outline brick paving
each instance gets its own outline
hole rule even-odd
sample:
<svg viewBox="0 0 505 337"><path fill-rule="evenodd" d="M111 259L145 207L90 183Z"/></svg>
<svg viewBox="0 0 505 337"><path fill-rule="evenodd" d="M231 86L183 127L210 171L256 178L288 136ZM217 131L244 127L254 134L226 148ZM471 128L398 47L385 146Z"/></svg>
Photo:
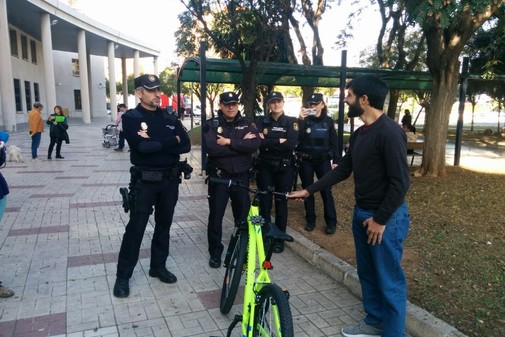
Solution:
<svg viewBox="0 0 505 337"><path fill-rule="evenodd" d="M243 309L241 295L229 314L224 316L219 310L219 299L224 269L211 269L208 265L206 226L207 215L206 186L200 173L200 148L194 148L190 154L184 156L194 168L193 177L180 185L179 198L171 231L171 245L167 268L179 278L177 284L166 284L148 276L151 237L153 233L152 218L146 229L138 263L130 281L131 295L123 300L111 295L115 277L117 256L128 215L123 212L118 189L129 183L129 153L103 148L101 128L110 123L104 118L95 118L90 126L71 120L69 131L71 143L62 147L63 160L30 161L30 140L26 131L12 134L8 143L20 146L25 161L21 163L10 162L1 170L11 188L6 211L0 225L0 281L17 293L12 298L0 299L0 337L31 337L54 336L83 337L106 336L145 337L224 336L233 317ZM274 270L271 274L273 281L290 290L290 302L296 337L340 336L341 326L358 322L363 314L360 300L345 287L302 258L288 247L284 252L273 257ZM229 209L224 220L224 238L229 238L234 223ZM39 158L46 158L49 138L47 130L42 137Z"/></svg>

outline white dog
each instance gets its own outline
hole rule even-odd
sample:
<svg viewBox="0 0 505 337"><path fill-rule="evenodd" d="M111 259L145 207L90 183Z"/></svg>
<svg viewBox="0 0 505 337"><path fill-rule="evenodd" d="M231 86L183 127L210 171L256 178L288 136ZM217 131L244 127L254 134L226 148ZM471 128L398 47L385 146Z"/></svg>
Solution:
<svg viewBox="0 0 505 337"><path fill-rule="evenodd" d="M18 163L23 162L24 162L23 158L21 154L21 150L18 146L14 145L10 145L8 148L8 161L10 162L14 161Z"/></svg>

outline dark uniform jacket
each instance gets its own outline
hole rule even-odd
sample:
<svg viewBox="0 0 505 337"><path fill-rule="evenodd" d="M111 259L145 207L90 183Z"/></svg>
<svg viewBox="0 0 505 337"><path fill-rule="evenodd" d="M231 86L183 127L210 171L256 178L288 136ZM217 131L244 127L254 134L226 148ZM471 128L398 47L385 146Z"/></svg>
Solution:
<svg viewBox="0 0 505 337"><path fill-rule="evenodd" d="M293 153L298 141L298 124L296 118L282 114L276 122L270 115L258 120L256 124L259 131L263 134L264 138L262 140L258 158L261 160L276 160L293 157ZM280 138L287 138L286 142L282 143L278 142Z"/></svg>
<svg viewBox="0 0 505 337"><path fill-rule="evenodd" d="M252 155L259 148L261 140L259 137L258 131L251 119L243 117L238 114L232 122L227 122L220 111L218 117L207 121L203 128L204 134L204 140L207 147L208 159L207 168L206 170L208 175L212 169L211 165L230 174L242 173L248 171L252 166ZM231 143L229 146L217 145L217 139L218 135L231 139ZM243 139L248 132L255 134L257 138L251 139Z"/></svg>
<svg viewBox="0 0 505 337"><path fill-rule="evenodd" d="M160 168L160 169L172 167L178 163L181 154L189 152L191 148L190 139L180 121L176 116L171 115L159 108L154 111L146 110L139 103L136 108L129 110L123 114L122 118L123 132L131 150L130 159L132 164L136 166L148 168ZM147 139L140 136L138 132L144 130L149 137ZM180 142L177 140L176 136L180 136Z"/></svg>
<svg viewBox="0 0 505 337"><path fill-rule="evenodd" d="M299 120L300 126L299 143L296 150L304 154L324 154L328 157L320 159L328 159L336 161L341 158L338 152L337 143L337 134L333 119L326 115L321 115L320 117L310 116L307 117L303 120Z"/></svg>

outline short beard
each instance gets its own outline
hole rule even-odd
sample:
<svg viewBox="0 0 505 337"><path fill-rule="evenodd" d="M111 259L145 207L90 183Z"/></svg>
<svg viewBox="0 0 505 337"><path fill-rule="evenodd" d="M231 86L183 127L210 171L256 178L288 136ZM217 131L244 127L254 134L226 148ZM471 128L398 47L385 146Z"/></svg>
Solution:
<svg viewBox="0 0 505 337"><path fill-rule="evenodd" d="M364 109L361 106L357 100L355 103L349 105L348 117L350 118L359 117L364 113Z"/></svg>

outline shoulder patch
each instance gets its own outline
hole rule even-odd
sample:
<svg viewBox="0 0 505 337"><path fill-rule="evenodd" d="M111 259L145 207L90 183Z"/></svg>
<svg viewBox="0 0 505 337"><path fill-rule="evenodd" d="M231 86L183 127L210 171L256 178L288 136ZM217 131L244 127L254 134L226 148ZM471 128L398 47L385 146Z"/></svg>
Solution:
<svg viewBox="0 0 505 337"><path fill-rule="evenodd" d="M297 122L295 122L294 124L293 122L293 127L294 131L299 131L299 126Z"/></svg>

